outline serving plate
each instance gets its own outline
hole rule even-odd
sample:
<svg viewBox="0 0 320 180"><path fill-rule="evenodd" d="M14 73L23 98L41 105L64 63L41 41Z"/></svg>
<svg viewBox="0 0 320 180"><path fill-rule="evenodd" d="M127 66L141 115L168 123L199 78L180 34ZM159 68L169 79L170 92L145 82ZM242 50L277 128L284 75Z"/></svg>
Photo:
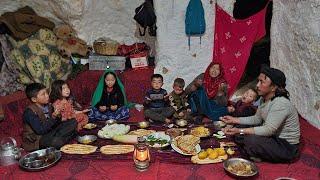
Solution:
<svg viewBox="0 0 320 180"><path fill-rule="evenodd" d="M172 149L179 153L180 154L188 156L196 155L194 154L191 154L183 152L178 146L176 146L175 142L172 142L171 145ZM198 143L195 147L196 151L196 154L198 154L201 150L201 148L199 144Z"/></svg>
<svg viewBox="0 0 320 180"><path fill-rule="evenodd" d="M199 137L201 139L210 138L212 136L213 132L211 129L205 126L195 126L189 129L188 130L188 134L189 134ZM208 134L206 135L201 135L203 136L199 135L201 136L196 135L196 133L192 131L195 131L196 128L204 128L208 130Z"/></svg>
<svg viewBox="0 0 320 180"><path fill-rule="evenodd" d="M61 152L52 147L44 149L43 149L31 152L22 157L19 161L19 165L23 170L30 171L39 171L47 169L55 165L61 158Z"/></svg>
<svg viewBox="0 0 320 180"><path fill-rule="evenodd" d="M258 169L256 165L252 162L248 160L241 158L231 158L225 161L224 160L223 166L225 171L230 175L234 177L241 178L246 178L254 176L257 174L258 174ZM243 163L251 167L251 172L246 174L240 174L232 171L227 168L231 165L233 165L237 163Z"/></svg>
<svg viewBox="0 0 320 180"><path fill-rule="evenodd" d="M98 132L98 136L99 138L108 139L112 139L113 136L118 135L122 135L126 134L130 131L130 127L129 125L121 124L112 124L110 125L108 124L100 130Z"/></svg>
<svg viewBox="0 0 320 180"><path fill-rule="evenodd" d="M156 132L152 133L145 137L146 142L150 147L157 148L164 148L170 145L171 139L169 135L165 134L165 132ZM165 141L167 143L162 143L161 145L161 141Z"/></svg>

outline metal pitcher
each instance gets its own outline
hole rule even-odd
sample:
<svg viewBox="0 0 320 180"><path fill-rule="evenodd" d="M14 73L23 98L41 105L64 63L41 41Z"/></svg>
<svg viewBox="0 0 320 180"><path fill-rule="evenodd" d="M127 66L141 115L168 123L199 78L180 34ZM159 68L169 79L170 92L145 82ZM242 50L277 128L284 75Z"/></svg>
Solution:
<svg viewBox="0 0 320 180"><path fill-rule="evenodd" d="M21 152L23 149L18 147L15 139L11 137L6 137L1 140L0 149L0 162L2 166L5 166L10 165L16 163L17 163L17 161L21 156Z"/></svg>

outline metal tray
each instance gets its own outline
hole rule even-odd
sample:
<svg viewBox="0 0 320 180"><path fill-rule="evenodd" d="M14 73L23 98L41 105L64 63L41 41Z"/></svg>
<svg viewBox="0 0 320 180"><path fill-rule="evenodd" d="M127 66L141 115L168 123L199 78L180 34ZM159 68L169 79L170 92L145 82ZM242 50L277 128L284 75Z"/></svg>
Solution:
<svg viewBox="0 0 320 180"><path fill-rule="evenodd" d="M19 161L19 165L23 170L30 171L39 171L44 170L53 166L61 159L61 152L51 147L52 148L43 149L31 152L22 157ZM42 164L41 162L42 160Z"/></svg>

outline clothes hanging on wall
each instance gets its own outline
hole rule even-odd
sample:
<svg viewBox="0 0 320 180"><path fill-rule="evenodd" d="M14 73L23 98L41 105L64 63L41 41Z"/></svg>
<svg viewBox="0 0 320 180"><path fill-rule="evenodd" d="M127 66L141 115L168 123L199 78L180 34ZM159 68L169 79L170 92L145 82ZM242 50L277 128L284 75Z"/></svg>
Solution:
<svg viewBox="0 0 320 180"><path fill-rule="evenodd" d="M225 73L225 77L229 85L228 90L228 94L232 95L238 84L241 78L246 66L250 52L253 43L261 38L265 35L265 22L266 6L264 9L248 18L240 20L237 20L231 16L220 7L216 3L215 31L214 36L214 40L213 61L221 63L224 68Z"/></svg>

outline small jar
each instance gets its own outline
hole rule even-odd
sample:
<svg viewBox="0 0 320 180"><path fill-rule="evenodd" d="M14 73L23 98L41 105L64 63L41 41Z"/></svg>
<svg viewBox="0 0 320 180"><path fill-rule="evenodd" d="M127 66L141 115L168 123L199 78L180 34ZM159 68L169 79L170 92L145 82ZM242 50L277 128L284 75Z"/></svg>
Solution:
<svg viewBox="0 0 320 180"><path fill-rule="evenodd" d="M137 171L145 171L148 169L150 161L150 154L148 146L146 143L144 138L142 137L138 137L138 142L135 146L134 152L133 154L133 158L135 165Z"/></svg>

